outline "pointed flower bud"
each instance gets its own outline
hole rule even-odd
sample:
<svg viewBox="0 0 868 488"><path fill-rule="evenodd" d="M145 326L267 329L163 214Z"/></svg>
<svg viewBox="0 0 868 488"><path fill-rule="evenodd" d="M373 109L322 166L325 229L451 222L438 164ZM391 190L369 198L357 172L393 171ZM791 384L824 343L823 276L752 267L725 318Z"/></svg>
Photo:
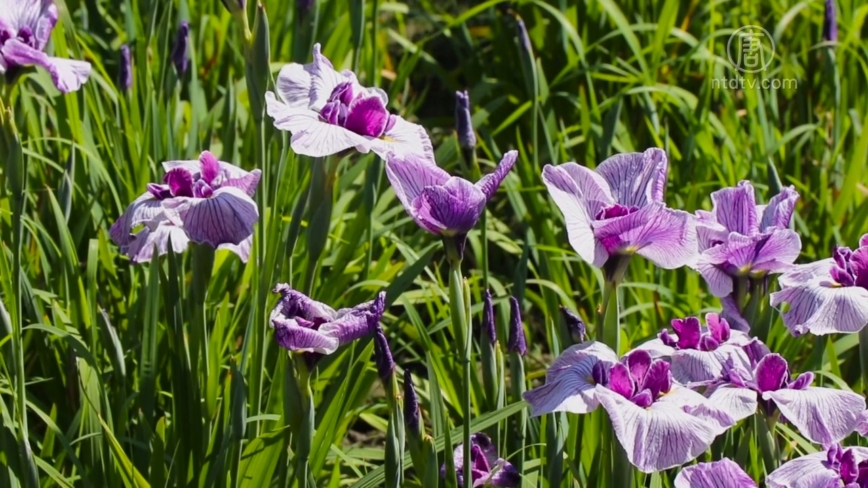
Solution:
<svg viewBox="0 0 868 488"><path fill-rule="evenodd" d="M246 0L221 0L223 4L230 13L234 15L240 13L244 12L246 7Z"/></svg>
<svg viewBox="0 0 868 488"><path fill-rule="evenodd" d="M584 342L586 339L586 326L582 319L567 308L563 306L560 306L561 311L569 331L578 336L580 342Z"/></svg>
<svg viewBox="0 0 868 488"><path fill-rule="evenodd" d="M531 43L526 26L522 19L520 17L516 17L516 29L519 42L520 46L527 52L530 53L533 51L532 48Z"/></svg>
<svg viewBox="0 0 868 488"><path fill-rule="evenodd" d="M379 377L384 383L388 383L394 372L396 366L386 337L382 328L378 325L374 336L375 356L375 360Z"/></svg>
<svg viewBox="0 0 868 488"><path fill-rule="evenodd" d="M404 393L404 418L408 431L414 435L421 435L420 420L420 411L417 394L413 383L411 371L405 368L404 373L404 381L403 385Z"/></svg>
<svg viewBox="0 0 868 488"><path fill-rule="evenodd" d="M171 57L173 63L179 76L183 76L187 70L189 62L189 33L190 29L188 21L182 21L177 32L177 34Z"/></svg>
<svg viewBox="0 0 868 488"><path fill-rule="evenodd" d="M118 82L121 89L125 92L127 92L131 89L133 82L132 66L130 49L128 45L122 45L120 52L121 58L120 60Z"/></svg>
<svg viewBox="0 0 868 488"><path fill-rule="evenodd" d="M826 0L825 5L825 10L823 28L823 40L830 42L837 42L838 36L836 6L834 0Z"/></svg>
<svg viewBox="0 0 868 488"><path fill-rule="evenodd" d="M477 140L472 125L470 109L470 103L469 96L467 91L460 91L456 93L455 120L455 125L460 147L467 150L473 150L476 146Z"/></svg>
<svg viewBox="0 0 868 488"><path fill-rule="evenodd" d="M510 323L508 347L509 352L515 352L522 356L526 355L527 351L527 346L525 334L523 326L519 301L514 297L510 297Z"/></svg>
<svg viewBox="0 0 868 488"><path fill-rule="evenodd" d="M493 344L497 341L494 313L492 298L490 290L486 290L484 294L483 314L482 323L482 334Z"/></svg>

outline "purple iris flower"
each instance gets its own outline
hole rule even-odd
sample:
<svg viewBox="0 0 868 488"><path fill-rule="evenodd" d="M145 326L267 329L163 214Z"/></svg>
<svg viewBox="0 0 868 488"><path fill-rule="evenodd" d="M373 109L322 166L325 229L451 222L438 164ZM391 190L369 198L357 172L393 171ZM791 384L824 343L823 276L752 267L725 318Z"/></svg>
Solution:
<svg viewBox="0 0 868 488"><path fill-rule="evenodd" d="M723 378L719 384L711 386L706 394L711 402L729 413L737 421L752 415L761 404L766 415L773 415L775 409L806 438L813 442L825 445L838 442L856 429L860 415L866 408L865 399L856 393L829 388L810 386L815 376L809 371L792 380L787 361L779 354L768 354L758 361L752 371L748 372L729 363L725 365Z"/></svg>
<svg viewBox="0 0 868 488"><path fill-rule="evenodd" d="M375 300L358 305L354 307L335 310L325 304L316 301L285 284L277 284L273 291L282 296L271 312L270 324L274 331L276 340L280 346L291 351L324 354L332 354L338 347L370 334L377 332L385 306L385 292L380 292ZM395 368L389 353L389 358L381 363L391 371ZM387 372L381 368L381 373Z"/></svg>
<svg viewBox="0 0 868 488"><path fill-rule="evenodd" d="M184 75L188 69L189 61L189 37L190 29L188 21L182 21L179 26L171 55L171 60L175 67L179 77Z"/></svg>
<svg viewBox="0 0 868 488"><path fill-rule="evenodd" d="M3 2L0 14L0 75L6 75L9 79L19 72L22 67L39 66L49 72L56 87L64 94L78 90L89 78L91 71L90 63L82 61L51 57L44 53L58 19L58 10L53 0L16 0Z"/></svg>
<svg viewBox="0 0 868 488"><path fill-rule="evenodd" d="M469 95L467 90L456 92L456 99L455 116L456 130L459 142L459 146L463 149L472 150L476 147L477 141L473 128L471 117Z"/></svg>
<svg viewBox="0 0 868 488"><path fill-rule="evenodd" d="M833 0L826 0L825 3L823 28L822 37L824 41L831 42L836 42L838 38L838 34L837 17L835 1Z"/></svg>
<svg viewBox="0 0 868 488"><path fill-rule="evenodd" d="M734 462L726 457L718 461L697 464L683 468L674 480L674 488L757 488L757 484Z"/></svg>
<svg viewBox="0 0 868 488"><path fill-rule="evenodd" d="M133 78L131 54L130 49L128 45L123 45L121 48L121 55L118 80L119 84L123 91L128 92L131 88L133 84Z"/></svg>
<svg viewBox="0 0 868 488"><path fill-rule="evenodd" d="M232 251L244 261L248 260L254 225L259 217L258 208L252 198L260 179L260 169L248 172L228 163L219 161L210 152L204 151L198 161L173 161L162 163L166 173L163 184L149 184L146 192L129 205L124 213L110 228L110 237L135 264L152 260L155 245L159 255L166 254L171 239L174 253L183 252L190 241Z"/></svg>
<svg viewBox="0 0 868 488"><path fill-rule="evenodd" d="M436 235L447 236L461 236L467 234L476 224L483 212L486 204L492 198L515 163L518 151L509 151L504 156L494 172L485 176L475 184L458 177L451 177L446 171L415 156L407 158L391 155L387 158L386 173L398 198L408 213L420 227Z"/></svg>
<svg viewBox="0 0 868 488"><path fill-rule="evenodd" d="M275 127L292 133L291 146L296 153L313 157L329 156L353 148L363 153L374 152L384 158L390 153L405 157L413 155L434 166L433 147L425 129L389 112L386 108L388 97L380 88L366 88L360 85L354 73L348 70L336 71L330 61L321 54L320 45L315 43L313 50L313 62L305 65L294 63L284 66L278 76L276 87L279 98L272 92L266 92L267 112L274 120Z"/></svg>
<svg viewBox="0 0 868 488"><path fill-rule="evenodd" d="M846 448L836 444L829 447L826 451L809 454L792 460L784 464L766 477L766 487L771 488L831 488L835 487L854 488L868 488L868 448L855 446Z"/></svg>
<svg viewBox="0 0 868 488"><path fill-rule="evenodd" d="M766 205L756 205L754 186L748 181L741 181L736 187L726 188L712 193L713 211L697 211L697 231L700 254L695 266L708 284L710 292L716 297L727 297L734 293L734 280L743 277L762 277L770 273L779 273L788 270L799 254L801 247L800 237L789 228L798 195L792 187L785 188Z"/></svg>
<svg viewBox="0 0 868 488"><path fill-rule="evenodd" d="M673 333L666 329L660 332L657 339L648 341L636 348L646 350L655 358L668 358L671 364L672 374L675 380L683 384L712 380L721 376L723 372L723 366L729 358L736 364L746 369L750 369L750 360L743 347L752 341L744 332L732 331L727 321L714 312L706 315L706 327L702 327L699 318L689 317L682 319L675 319L671 321Z"/></svg>
<svg viewBox="0 0 868 488"><path fill-rule="evenodd" d="M643 472L654 472L674 467L694 459L708 449L714 438L736 422L724 411L718 409L700 394L674 383L667 362L653 359L646 350L634 350L618 362L615 353L605 345L595 342L587 342L569 348L556 359L547 373L545 385L526 392L523 398L529 403L534 416L560 411L582 414L594 411L600 404L607 411L616 435L631 463Z"/></svg>
<svg viewBox="0 0 868 488"><path fill-rule="evenodd" d="M791 271L782 275L779 279L781 291L771 294L771 304L776 307L783 303L789 304L789 309L783 313L784 323L795 336L809 332L816 335L835 333L853 333L859 331L868 324L868 234L862 236L859 243L860 247L854 250L844 247L837 248L832 258L808 264L795 266Z"/></svg>
<svg viewBox="0 0 868 488"><path fill-rule="evenodd" d="M521 476L517 469L510 463L502 458L498 457L496 447L488 436L483 433L476 433L471 436L471 446L470 455L472 484L467 486L474 487L518 488L521 482ZM466 487L463 477L464 457L464 447L462 443L454 449L454 463L457 474L459 487ZM445 465L441 468L441 476L445 477L446 472Z"/></svg>
<svg viewBox="0 0 868 488"><path fill-rule="evenodd" d="M669 162L664 151L653 147L642 153L628 153L610 157L593 170L574 163L567 163L556 166L546 165L541 176L555 203L564 215L570 244L583 260L601 269L614 256L628 256L636 253L650 260L662 268L671 269L692 263L696 254L696 235L693 217L688 213L667 208L663 200Z"/></svg>

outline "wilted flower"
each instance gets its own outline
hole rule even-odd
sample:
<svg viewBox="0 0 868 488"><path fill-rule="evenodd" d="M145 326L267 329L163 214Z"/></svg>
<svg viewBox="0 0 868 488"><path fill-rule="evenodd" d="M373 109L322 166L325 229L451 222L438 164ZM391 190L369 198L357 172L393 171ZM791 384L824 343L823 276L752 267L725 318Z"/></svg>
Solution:
<svg viewBox="0 0 868 488"><path fill-rule="evenodd" d="M275 127L292 133L291 147L298 154L314 157L328 156L353 148L363 153L372 151L384 158L391 152L400 157L415 157L431 165L435 165L432 145L425 129L387 111L388 96L380 88L366 88L360 85L354 73L348 70L336 71L330 61L321 54L319 43L313 49L313 62L305 65L291 63L281 69L276 84L279 100L273 92L266 92L267 112L274 120Z"/></svg>
<svg viewBox="0 0 868 488"><path fill-rule="evenodd" d="M92 69L90 63L82 61L51 57L44 53L54 27L58 19L57 8L53 0L16 0L3 2L0 14L0 75L6 75L7 79L12 79L23 67L38 66L49 72L56 87L64 94L78 90L88 79Z"/></svg>
<svg viewBox="0 0 868 488"><path fill-rule="evenodd" d="M723 410L719 410L700 394L673 382L668 363L660 360L653 360L646 350L634 350L618 363L615 353L605 345L595 342L587 342L569 348L558 357L547 372L547 384L523 394L534 416L560 411L582 414L590 412L602 405L611 418L613 428L631 463L643 472L654 472L680 465L693 459L708 449L715 437L734 424L734 420Z"/></svg>
<svg viewBox="0 0 868 488"><path fill-rule="evenodd" d="M527 343L521 315L520 305L518 301L515 297L510 297L510 324L508 342L508 351L517 353L522 356L527 355Z"/></svg>
<svg viewBox="0 0 868 488"><path fill-rule="evenodd" d="M824 41L831 42L836 42L838 38L837 16L835 2L834 0L826 0L825 3L823 29L822 37Z"/></svg>
<svg viewBox="0 0 868 488"><path fill-rule="evenodd" d="M826 488L842 486L846 488L863 488L868 486L868 448L855 446L845 448L839 445L832 445L826 451L809 454L792 460L784 464L766 477L766 487L771 488Z"/></svg>
<svg viewBox="0 0 868 488"><path fill-rule="evenodd" d="M786 360L778 354L769 354L761 358L750 373L729 363L725 364L723 377L718 385L710 387L706 394L711 402L729 413L737 421L752 415L760 404L767 415L772 415L775 409L807 439L825 445L840 441L856 429L860 415L866 409L865 398L853 392L827 388L810 386L815 376L810 372L803 373L793 380Z"/></svg>
<svg viewBox="0 0 868 488"><path fill-rule="evenodd" d="M110 229L110 237L133 262L147 262L152 258L153 246L157 246L160 255L166 254L170 236L174 252L183 252L189 241L234 251L244 261L248 259L254 225L259 217L258 208L252 198L260 179L260 169L248 172L228 163L219 161L210 152L204 151L198 161L173 161L162 163L166 173L163 184L148 184L148 191L134 201Z"/></svg>
<svg viewBox="0 0 868 488"><path fill-rule="evenodd" d="M840 247L835 250L834 257L809 264L795 266L792 270L782 275L779 279L781 291L771 294L771 305L777 306L783 303L789 304L789 309L783 313L784 323L795 336L810 332L816 335L835 333L853 333L859 331L868 324L868 234L862 236L857 249L853 250L846 247Z"/></svg>
<svg viewBox="0 0 868 488"><path fill-rule="evenodd" d="M706 327L702 327L698 318L690 317L670 321L674 334L665 329L656 338L641 345L637 348L647 350L652 356L660 358L669 358L674 379L683 384L706 381L721 377L724 365L729 358L736 364L746 369L750 369L750 359L741 347L752 341L747 335L738 331L732 331L727 321L715 313L706 314Z"/></svg>
<svg viewBox="0 0 868 488"><path fill-rule="evenodd" d="M498 457L496 449L488 436L482 433L476 433L471 436L471 444L470 455L472 484L466 486L463 478L464 456L464 448L463 443L454 449L454 463L458 478L458 487L486 487L515 488L519 486L521 482L520 474L512 464L505 460ZM445 477L445 464L441 469L441 476Z"/></svg>
<svg viewBox="0 0 868 488"><path fill-rule="evenodd" d="M358 305L354 307L335 310L325 304L316 301L285 284L277 284L273 291L282 296L271 312L270 324L274 331L276 340L281 347L296 352L312 352L322 354L330 354L336 351L338 347L377 331L385 306L385 292L380 292L375 300ZM383 361L383 366L388 366L387 361ZM381 374L386 371L380 369Z"/></svg>
<svg viewBox="0 0 868 488"><path fill-rule="evenodd" d="M612 257L639 254L663 268L670 269L692 263L696 254L696 234L692 215L667 208L663 199L669 163L663 150L653 148L641 153L621 154L608 158L594 170L570 162L556 166L546 165L541 176L551 196L565 218L570 243L583 260L601 269Z"/></svg>
<svg viewBox="0 0 868 488"><path fill-rule="evenodd" d="M705 463L701 463L683 468L674 480L674 488L757 488L757 484L734 462L726 457L718 461Z"/></svg>
<svg viewBox="0 0 868 488"><path fill-rule="evenodd" d="M457 134L460 147L464 149L473 150L476 146L477 141L476 136L473 130L470 111L470 101L467 91L458 91L456 95L455 120Z"/></svg>
<svg viewBox="0 0 868 488"><path fill-rule="evenodd" d="M464 236L475 226L487 203L493 196L515 163L517 156L517 151L509 151L504 156L494 172L485 176L475 184L458 177L451 177L446 171L415 156L406 158L391 154L387 159L386 173L398 198L408 213L420 227L436 235L447 236Z"/></svg>
<svg viewBox="0 0 868 488"><path fill-rule="evenodd" d="M737 187L727 188L712 193L713 212L698 211L696 224L700 255L696 263L696 267L708 284L711 293L718 297L726 297L734 293L734 280L743 277L762 277L770 273L779 273L787 270L799 255L801 244L799 236L789 228L798 194L792 187L785 188L766 205L756 205L753 185L748 181L741 181Z"/></svg>
<svg viewBox="0 0 868 488"><path fill-rule="evenodd" d="M129 91L133 84L133 80L132 65L130 49L128 45L123 45L120 51L121 55L119 71L119 85L123 91Z"/></svg>
<svg viewBox="0 0 868 488"><path fill-rule="evenodd" d="M171 60L175 67L179 77L184 75L187 70L189 62L189 35L190 29L188 21L182 21L179 26L176 37L175 43L171 55Z"/></svg>

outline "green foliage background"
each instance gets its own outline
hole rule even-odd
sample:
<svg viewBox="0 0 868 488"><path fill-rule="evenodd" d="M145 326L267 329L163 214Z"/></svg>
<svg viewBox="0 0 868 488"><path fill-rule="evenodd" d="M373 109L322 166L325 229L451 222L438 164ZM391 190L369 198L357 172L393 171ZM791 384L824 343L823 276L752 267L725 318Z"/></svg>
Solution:
<svg viewBox="0 0 868 488"><path fill-rule="evenodd" d="M94 74L80 92L61 97L44 71L28 72L15 86L4 86L4 102L13 107L29 178L20 271L21 305L16 302L12 194L7 183L0 198L0 296L6 316L0 380L0 487L26 484L32 466L40 486L282 486L297 481L291 468L298 407L287 354L276 346L267 323L273 283L288 282L336 308L366 301L385 288L389 305L383 322L400 368L414 371L427 426L439 445L464 414L458 401L460 366L449 327L448 272L440 242L417 228L397 201L375 156L350 155L326 172L326 163L293 155L286 137L261 116L262 94L252 94L245 76L267 79L264 47L245 59L242 28L217 0L58 0L62 18L53 35L53 53L91 61ZM868 155L868 44L864 41L866 2L847 0L838 3L839 43L822 44L823 1L535 0L508 2L321 0L303 17L289 0L266 0L246 6L255 32L267 15L272 77L285 62L308 62L312 44L319 41L336 66L355 69L363 84L382 87L390 95L390 110L427 127L434 141L440 166L467 177L453 130L454 90L469 89L484 173L509 149L519 149L521 159L488 209L485 230L470 233L465 270L471 288L473 323L478 325L485 283L496 297L501 346L505 343L509 294L521 299L531 351L525 362L527 387L538 384L553 356L573 342L557 313L560 304L579 312L593 331L601 277L568 246L561 218L538 178L544 164L574 161L593 166L613 153L662 147L671 158L667 204L690 211L710 207L709 192L750 178L765 201L783 185L794 185L801 195L794 226L803 239L803 262L826 256L835 243L853 245L868 228L865 166ZM264 176L258 195L261 217L252 259L246 266L228 252L218 252L204 305L204 330L179 313L193 283L203 279L190 256L133 266L107 237L110 224L159 174L162 160L195 159L204 148L246 169L262 168ZM317 428L310 462L317 486L381 486L388 409L371 358L373 346L367 338L321 361L313 385ZM524 486L592 486L587 478L599 437L598 424L563 415L529 420L527 439L512 438L524 405L504 388L504 399L491 406L476 388L473 405L474 428L493 433L505 457L523 456ZM676 318L719 309L697 274L688 270L664 271L636 259L624 287L625 345L640 343ZM856 336L793 339L772 310L764 311L772 326L767 343L801 369L817 369L820 380L861 391ZM760 25L773 35L777 48L770 70L747 78L796 79L798 88L730 90L712 87L712 80L735 75L725 53L728 36L743 25ZM22 322L30 457L22 453L10 330ZM181 19L191 24L191 70L179 80L168 58ZM118 88L119 47L129 43L134 61L134 86L128 94ZM816 449L784 426L778 426L785 457ZM748 441L743 450L747 471L756 477L768 470ZM670 486L674 471L636 479L645 486ZM523 50L515 33L519 17L526 23L533 50ZM405 485L420 486L412 474Z"/></svg>

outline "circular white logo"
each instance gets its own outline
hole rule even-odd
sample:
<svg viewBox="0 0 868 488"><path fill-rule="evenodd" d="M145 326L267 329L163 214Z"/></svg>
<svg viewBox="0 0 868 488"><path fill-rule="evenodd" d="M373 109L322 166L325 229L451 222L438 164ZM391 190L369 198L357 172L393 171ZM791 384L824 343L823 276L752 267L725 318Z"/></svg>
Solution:
<svg viewBox="0 0 868 488"><path fill-rule="evenodd" d="M759 26L749 25L736 30L730 37L727 44L727 52L730 63L738 70L747 73L753 73L764 71L771 63L774 57L775 45L772 36L766 30Z"/></svg>

